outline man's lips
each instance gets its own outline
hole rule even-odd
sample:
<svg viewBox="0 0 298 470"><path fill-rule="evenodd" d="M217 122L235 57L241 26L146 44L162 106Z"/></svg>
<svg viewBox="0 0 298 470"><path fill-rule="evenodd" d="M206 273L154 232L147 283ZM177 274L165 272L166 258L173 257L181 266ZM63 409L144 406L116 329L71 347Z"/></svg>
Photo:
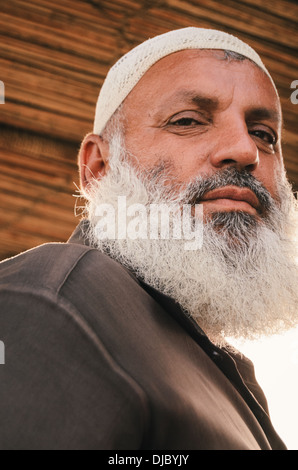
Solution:
<svg viewBox="0 0 298 470"><path fill-rule="evenodd" d="M259 212L261 211L261 206L259 201L256 195L250 189L234 186L226 186L209 191L202 197L201 202L209 202L213 205L216 205L228 208L241 210L245 210L245 208L252 208ZM212 200L214 203L212 204Z"/></svg>

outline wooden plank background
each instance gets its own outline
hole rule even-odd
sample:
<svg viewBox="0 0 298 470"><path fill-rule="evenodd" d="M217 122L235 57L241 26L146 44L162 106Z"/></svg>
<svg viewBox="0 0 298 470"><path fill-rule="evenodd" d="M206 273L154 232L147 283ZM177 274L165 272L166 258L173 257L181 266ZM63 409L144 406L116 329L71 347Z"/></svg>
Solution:
<svg viewBox="0 0 298 470"><path fill-rule="evenodd" d="M99 89L110 66L124 53L145 39L172 29L189 26L211 27L230 32L247 42L258 51L272 74L280 93L284 115L284 153L289 179L298 190L297 128L298 106L291 103L291 82L298 79L297 54L298 37L297 28L298 6L296 0L193 0L155 0L151 1L117 0L2 0L0 16L0 79L5 83L5 104L0 104L0 260L44 242L66 240L78 222L74 209L77 182L77 155L80 143L85 134L91 131L95 105Z"/></svg>

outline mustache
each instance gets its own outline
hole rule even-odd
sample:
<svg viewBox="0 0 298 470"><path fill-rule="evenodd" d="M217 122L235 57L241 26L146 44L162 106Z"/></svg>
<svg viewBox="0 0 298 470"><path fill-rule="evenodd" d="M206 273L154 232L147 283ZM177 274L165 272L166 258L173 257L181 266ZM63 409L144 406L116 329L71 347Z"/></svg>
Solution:
<svg viewBox="0 0 298 470"><path fill-rule="evenodd" d="M242 188L247 188L254 193L258 200L260 205L260 209L262 213L270 211L275 205L274 201L271 195L264 185L247 170L241 170L241 171L234 167L230 167L218 171L214 174L209 176L199 176L187 186L187 199L193 204L197 204L201 202L206 194L210 191L232 185Z"/></svg>

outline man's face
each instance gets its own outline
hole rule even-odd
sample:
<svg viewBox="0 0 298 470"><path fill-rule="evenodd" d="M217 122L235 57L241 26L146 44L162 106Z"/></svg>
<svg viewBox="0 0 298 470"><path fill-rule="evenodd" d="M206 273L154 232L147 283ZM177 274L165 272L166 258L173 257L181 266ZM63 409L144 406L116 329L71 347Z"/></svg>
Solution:
<svg viewBox="0 0 298 470"><path fill-rule="evenodd" d="M174 177L181 183L188 183L201 175L212 176L219 170L230 167L248 171L264 185L273 198L277 198L277 182L283 168L281 152L281 111L278 97L268 77L255 65L249 61L224 60L224 53L220 51L208 51L189 50L175 53L160 60L145 74L126 99L123 107L125 143L128 150L138 159L138 163L142 169L151 169L163 163L169 166ZM209 192L204 199L204 213L227 211L244 211L254 215L258 212L258 202L254 194L246 188L237 188L231 185L224 189Z"/></svg>
<svg viewBox="0 0 298 470"><path fill-rule="evenodd" d="M106 135L110 140L93 135L87 136L81 151L81 165L82 181L86 188L87 206L86 211L90 224L85 234L91 245L108 254L134 272L147 283L172 298L199 323L212 340L221 345L225 336L255 338L264 333L277 333L297 324L297 244L295 240L297 229L297 204L284 174L280 147L281 117L279 101L269 78L256 66L247 60L239 62L223 60L223 53L219 51L182 51L162 59L148 71L125 100L120 114ZM113 206L117 228L123 230L123 211L116 207L118 196L125 196L127 207L142 204L149 210L152 204L185 204L202 202L206 217L202 248L191 251L185 250L183 239L118 236L102 237L100 221L101 207ZM261 214L262 207L265 211L260 224L255 213ZM151 224L150 217L145 233Z"/></svg>

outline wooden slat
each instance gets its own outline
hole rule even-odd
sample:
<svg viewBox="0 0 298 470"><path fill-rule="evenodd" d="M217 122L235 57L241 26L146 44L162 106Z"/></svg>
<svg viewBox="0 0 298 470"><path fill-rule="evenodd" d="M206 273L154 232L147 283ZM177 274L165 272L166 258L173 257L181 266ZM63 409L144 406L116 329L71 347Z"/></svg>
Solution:
<svg viewBox="0 0 298 470"><path fill-rule="evenodd" d="M237 0L236 4L239 9L239 3L241 7L245 5L252 10L255 15L256 12L255 7L259 13L259 16L262 16L262 12L267 12L271 14L295 23L297 11L297 5L292 2L284 0L280 1L281 0ZM235 1L231 2L228 0L228 3L235 3Z"/></svg>
<svg viewBox="0 0 298 470"><path fill-rule="evenodd" d="M289 34L295 40L297 37L297 30L292 23L285 23L282 19L278 22L273 21L272 15L264 15L261 17L257 14L249 14L236 6L232 7L225 2L221 2L221 7L219 10L219 2L212 0L200 0L199 4L196 2L187 2L183 0L166 0L166 4L170 7L176 9L194 17L206 19L207 18L217 24L222 26L226 29L231 28L236 31L241 31L248 35L255 35L260 38L278 45L281 45L287 48L291 48L291 41L289 41ZM267 23L268 17L270 18L270 27L264 28Z"/></svg>

